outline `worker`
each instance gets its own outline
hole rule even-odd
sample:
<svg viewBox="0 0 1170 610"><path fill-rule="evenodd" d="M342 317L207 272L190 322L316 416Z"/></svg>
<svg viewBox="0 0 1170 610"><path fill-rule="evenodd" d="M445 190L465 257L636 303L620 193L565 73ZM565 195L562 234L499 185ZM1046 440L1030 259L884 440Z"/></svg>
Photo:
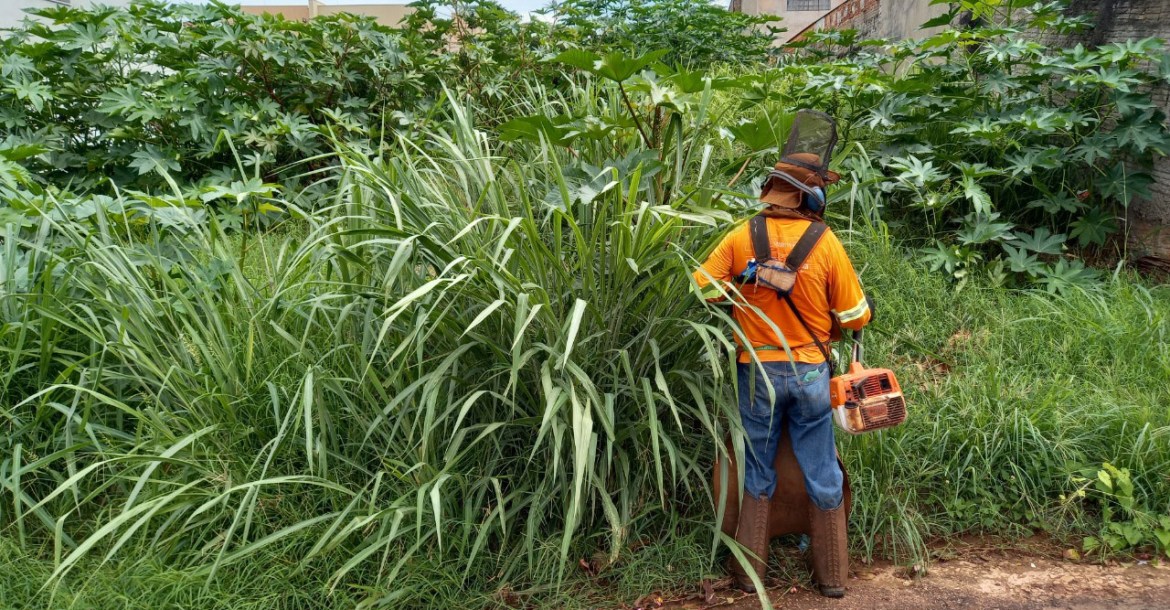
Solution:
<svg viewBox="0 0 1170 610"><path fill-rule="evenodd" d="M762 184L760 220L742 224L728 233L693 276L707 301L728 300L733 304L733 316L743 334L736 333L738 408L746 438L743 499L735 539L749 557L748 566L730 558L730 569L739 589L756 591L748 571L753 570L762 583L767 562L769 501L777 490L774 460L785 420L809 496L811 565L816 589L826 597L843 597L848 558L842 472L837 462L830 402L831 355L826 347L842 328L858 330L871 320L870 306L842 243L823 224L826 187L841 178L827 167L836 138L833 120L820 112L800 111L780 161ZM784 267L803 235L818 224L821 231L796 273L787 299L762 280L764 268ZM753 243L753 223L766 228L766 244L772 261L759 260L759 245Z"/></svg>

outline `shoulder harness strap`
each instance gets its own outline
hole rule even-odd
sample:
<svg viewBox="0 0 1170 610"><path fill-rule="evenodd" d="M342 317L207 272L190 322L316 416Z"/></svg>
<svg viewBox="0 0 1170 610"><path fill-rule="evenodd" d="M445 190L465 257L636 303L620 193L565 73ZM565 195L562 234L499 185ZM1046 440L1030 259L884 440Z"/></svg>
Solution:
<svg viewBox="0 0 1170 610"><path fill-rule="evenodd" d="M827 228L826 224L822 222L814 221L807 228L789 254L786 261L786 265L794 271L799 271L805 260L823 236Z"/></svg>
<svg viewBox="0 0 1170 610"><path fill-rule="evenodd" d="M749 222L749 229L755 257L757 261L761 263L771 259L770 239L768 235L767 228L766 217L759 215L755 215Z"/></svg>
<svg viewBox="0 0 1170 610"><path fill-rule="evenodd" d="M828 228L823 222L815 221L810 223L789 254L785 262L786 266L793 271L798 271L807 257L819 242ZM751 219L749 229L755 257L758 262L763 262L771 259L771 244L767 229L766 217L758 215Z"/></svg>
<svg viewBox="0 0 1170 610"><path fill-rule="evenodd" d="M822 222L813 221L806 229L788 255L785 265L799 276L799 269L823 236L828 227ZM771 259L770 240L767 231L766 217L759 214L750 220L750 233L755 257L760 264ZM790 294L782 294L783 298L801 325L810 336L828 364L831 378L835 373L835 367L829 348L818 339L793 302Z"/></svg>

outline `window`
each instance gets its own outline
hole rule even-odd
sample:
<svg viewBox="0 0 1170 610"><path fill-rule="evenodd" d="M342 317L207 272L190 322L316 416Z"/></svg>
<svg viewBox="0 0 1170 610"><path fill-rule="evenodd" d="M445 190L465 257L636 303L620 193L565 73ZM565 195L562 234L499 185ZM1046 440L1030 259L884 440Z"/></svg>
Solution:
<svg viewBox="0 0 1170 610"><path fill-rule="evenodd" d="M831 0L787 0L787 11L826 11L831 9Z"/></svg>

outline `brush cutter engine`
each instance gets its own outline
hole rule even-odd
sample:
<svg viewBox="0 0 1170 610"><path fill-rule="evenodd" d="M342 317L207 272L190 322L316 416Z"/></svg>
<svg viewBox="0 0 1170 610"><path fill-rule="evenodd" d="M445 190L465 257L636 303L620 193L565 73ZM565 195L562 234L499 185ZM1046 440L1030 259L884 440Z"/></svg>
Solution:
<svg viewBox="0 0 1170 610"><path fill-rule="evenodd" d="M852 435L891 427L901 424L906 419L906 408L904 396L892 370L876 368L865 368L861 361L861 331L855 331L854 338L853 358L848 373L830 379L830 396L835 420L839 427Z"/></svg>

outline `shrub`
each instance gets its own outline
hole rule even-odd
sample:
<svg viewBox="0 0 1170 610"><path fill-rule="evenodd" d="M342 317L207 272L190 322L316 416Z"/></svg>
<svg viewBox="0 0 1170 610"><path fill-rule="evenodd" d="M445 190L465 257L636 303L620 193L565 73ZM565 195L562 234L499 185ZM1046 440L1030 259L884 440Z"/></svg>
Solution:
<svg viewBox="0 0 1170 610"><path fill-rule="evenodd" d="M548 10L556 20L558 29L568 29L568 37L586 49L603 53L613 51L636 55L663 49L663 61L670 65L691 68L704 68L714 64L756 66L768 60L775 50L775 35L784 29L776 25L780 17L733 12L706 0L566 0L555 4Z"/></svg>
<svg viewBox="0 0 1170 610"><path fill-rule="evenodd" d="M52 577L57 580L95 551L114 555L130 544L146 544L157 558L199 566L209 578L276 545L297 545L305 566L328 565L331 585L380 583L369 599L422 599L428 584L399 579L456 561L479 588L498 575L521 586L557 582L574 563L569 558L599 548L614 561L628 552L631 539L658 535L677 505L706 510L710 456L727 430L726 338L701 312L688 272L728 213L661 196L663 189L683 190L680 172L663 181L661 163L638 155L639 141L621 136L588 149L591 166L545 144L510 143L508 156L473 125L471 112L456 104L423 140L401 135L376 158L341 144L330 205L305 218L306 226L290 235L256 239L254 249L243 249L214 222L189 218L186 200L154 201L175 226L129 214L130 198L81 197L39 206L40 196L16 185L2 195L28 203L2 239L11 255L0 258L0 350L7 364L0 392L7 454L21 481L5 488L19 509L0 517L37 540L51 539L64 553ZM577 176L591 172L606 183L593 192L566 187ZM59 214L88 206L89 214Z"/></svg>
<svg viewBox="0 0 1170 610"><path fill-rule="evenodd" d="M1163 83L1167 65L1161 41L1149 39L1104 45L1096 49L1049 47L1039 39L1083 25L1060 16L1061 4L1036 5L1011 25L987 25L946 31L925 39L894 42L872 41L858 47L852 34L835 32L810 37L805 44L812 61L784 68L795 84L789 90L795 102L825 109L845 120L847 138L864 146L867 154L849 161L862 181L857 187L880 192L872 201L897 234L923 245L922 256L933 268L962 281L981 268L997 280L1018 286L1041 285L1053 292L1092 282L1097 273L1065 255L1124 256L1124 245L1113 242L1134 199L1149 196L1152 162L1170 151L1165 115L1151 99L1151 90ZM832 57L840 49L857 51L842 58Z"/></svg>
<svg viewBox="0 0 1170 610"><path fill-rule="evenodd" d="M0 70L6 83L0 90L0 147L36 146L42 149L21 161L41 181L70 186L73 190L156 187L165 184L157 170L163 169L180 182L229 178L238 167L229 143L248 150L240 161L253 172L269 175L284 164L315 159L329 150L328 135L376 140L392 130L434 92L413 69L398 35L368 19L342 14L303 22L268 16L251 16L224 4L188 5L148 2L121 9L56 7L34 11L46 21L29 23L0 39Z"/></svg>

